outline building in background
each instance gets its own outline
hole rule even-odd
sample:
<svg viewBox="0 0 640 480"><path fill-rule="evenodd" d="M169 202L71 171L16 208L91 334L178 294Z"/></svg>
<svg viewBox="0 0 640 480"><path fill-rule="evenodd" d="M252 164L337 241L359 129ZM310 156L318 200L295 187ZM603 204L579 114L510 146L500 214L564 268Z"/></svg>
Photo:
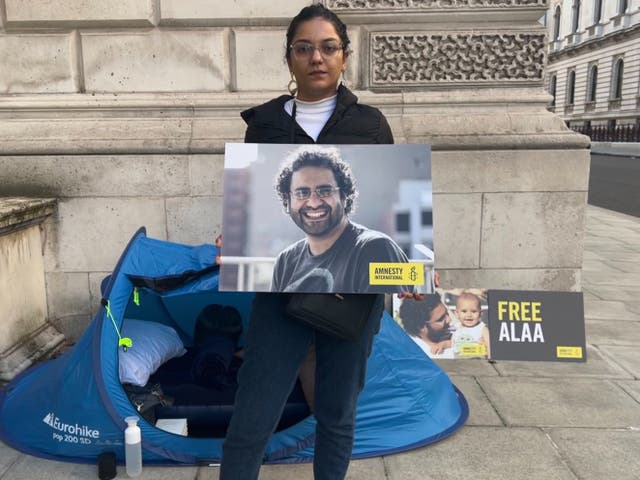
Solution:
<svg viewBox="0 0 640 480"><path fill-rule="evenodd" d="M433 229L432 184L431 180L405 180L400 182L399 199L394 205L394 233L393 237L408 257L414 259L424 257L416 248L416 244L424 245L433 250Z"/></svg>
<svg viewBox="0 0 640 480"><path fill-rule="evenodd" d="M548 30L548 64L546 82L548 91L553 97L550 109L563 118L570 128L590 136L593 141L640 141L640 0L551 0L547 14L546 23Z"/></svg>

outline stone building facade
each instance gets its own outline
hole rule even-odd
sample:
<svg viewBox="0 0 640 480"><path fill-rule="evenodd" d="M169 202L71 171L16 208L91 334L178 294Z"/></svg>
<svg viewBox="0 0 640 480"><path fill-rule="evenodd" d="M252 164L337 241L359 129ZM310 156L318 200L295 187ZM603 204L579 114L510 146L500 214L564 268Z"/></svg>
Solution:
<svg viewBox="0 0 640 480"><path fill-rule="evenodd" d="M572 127L608 125L624 125L640 123L640 0L552 0L546 17L549 37L549 60L546 83L549 93L555 97L551 108Z"/></svg>
<svg viewBox="0 0 640 480"><path fill-rule="evenodd" d="M72 340L81 332L99 307L101 279L112 269L126 243L139 226L146 225L149 236L192 244L211 242L220 231L224 142L243 140L244 127L238 112L283 93L290 78L283 58L286 25L308 0L144 0L65 0L0 0L0 196L56 197L57 212L44 228L44 252L48 315L51 321ZM345 79L363 102L377 106L386 114L398 143L431 143L436 263L444 285L569 290L579 290L584 216L588 181L588 139L567 129L562 119L545 109L550 99L544 88L545 29L538 21L548 9L545 0L323 0L348 23L354 49Z"/></svg>

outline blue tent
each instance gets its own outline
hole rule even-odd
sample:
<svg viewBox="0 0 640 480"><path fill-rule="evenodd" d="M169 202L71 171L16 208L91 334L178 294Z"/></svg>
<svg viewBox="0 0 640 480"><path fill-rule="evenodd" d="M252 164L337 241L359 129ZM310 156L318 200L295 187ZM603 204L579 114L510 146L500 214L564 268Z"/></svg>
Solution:
<svg viewBox="0 0 640 480"><path fill-rule="evenodd" d="M118 380L118 357L120 330L126 317L155 321L178 327L179 332L193 333L198 312L206 305L213 303L235 306L246 322L253 294L217 292L218 274L214 261L218 249L210 245L193 247L147 238L143 228L131 240L112 274L103 286L103 306L77 344L61 356L33 367L14 379L0 392L0 437L8 444L26 453L50 459L83 462L95 462L99 453L114 451L120 463L124 458L124 418L137 413ZM429 444L450 435L463 425L469 413L464 396L453 386L445 373L422 352L389 315L385 314L369 360L366 386L359 399L353 459L389 454ZM220 462L222 438L193 438L166 432L142 420L143 460L146 464L205 464ZM265 456L266 463L310 462L313 452L314 416L307 414L272 435Z"/></svg>

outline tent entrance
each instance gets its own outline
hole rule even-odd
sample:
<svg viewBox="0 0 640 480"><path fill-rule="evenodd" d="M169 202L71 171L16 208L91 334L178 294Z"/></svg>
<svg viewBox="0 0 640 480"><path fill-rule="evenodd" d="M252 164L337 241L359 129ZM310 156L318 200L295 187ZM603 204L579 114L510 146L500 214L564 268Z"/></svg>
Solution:
<svg viewBox="0 0 640 480"><path fill-rule="evenodd" d="M149 379L147 387L158 385L171 404L154 406L150 416L154 422L159 419L186 419L188 436L194 438L224 438L232 414L237 385L237 374L242 362L241 355L251 302L247 300L247 294L212 292L196 292L178 294L160 293L143 287L137 289L127 305L123 321L124 331L128 319L156 322L172 327L179 335L187 351L183 356L166 361ZM276 431L285 429L307 418L311 413L298 380L289 397ZM240 325L237 334L229 336L229 324L233 323L228 312L232 312ZM208 331L202 328L204 315L207 311L207 317L213 325ZM222 323L218 321L221 317L225 317Z"/></svg>
<svg viewBox="0 0 640 480"><path fill-rule="evenodd" d="M217 385L204 385L193 382L185 372L191 371L196 360L195 349L189 349L187 353L182 357L171 360L163 365L150 379L149 385L160 384L165 395L172 398L171 405L155 407L154 414L157 419L187 419L188 436L195 438L224 438L232 414L237 385L235 378L241 363L241 359L234 359L226 376L226 381ZM276 431L287 428L303 420L311 414L299 383L297 382L290 396Z"/></svg>

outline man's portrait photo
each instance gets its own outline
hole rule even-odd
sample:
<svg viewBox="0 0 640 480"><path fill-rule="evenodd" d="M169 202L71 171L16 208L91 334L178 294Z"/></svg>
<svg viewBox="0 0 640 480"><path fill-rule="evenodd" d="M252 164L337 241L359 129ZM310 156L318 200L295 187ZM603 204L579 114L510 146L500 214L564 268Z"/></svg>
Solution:
<svg viewBox="0 0 640 480"><path fill-rule="evenodd" d="M414 247L414 243L432 248L432 210L429 147L422 145L347 146L227 144L225 158L223 216L223 238L220 289L232 291L255 291L327 293L389 293L412 292L424 281L424 258Z"/></svg>

